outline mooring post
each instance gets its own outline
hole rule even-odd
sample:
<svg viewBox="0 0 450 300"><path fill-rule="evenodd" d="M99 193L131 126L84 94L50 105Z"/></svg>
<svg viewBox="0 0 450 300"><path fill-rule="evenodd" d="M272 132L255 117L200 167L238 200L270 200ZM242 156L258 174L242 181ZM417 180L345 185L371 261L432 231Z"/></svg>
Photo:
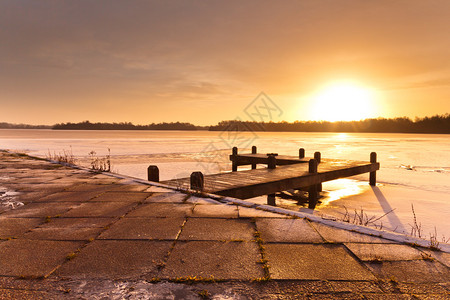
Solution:
<svg viewBox="0 0 450 300"><path fill-rule="evenodd" d="M233 147L232 150L232 170L233 172L237 171L238 165L237 161L238 149L237 147Z"/></svg>
<svg viewBox="0 0 450 300"><path fill-rule="evenodd" d="M317 185L311 185L310 187L309 185L308 195L308 199L309 203L308 204L308 208L313 209L315 208L317 201L318 196L317 189ZM313 159L309 160L309 173L317 173L317 163L316 159Z"/></svg>
<svg viewBox="0 0 450 300"><path fill-rule="evenodd" d="M267 204L272 206L276 206L276 201L275 194L270 194L268 195L267 196Z"/></svg>
<svg viewBox="0 0 450 300"><path fill-rule="evenodd" d="M148 176L148 181L159 182L159 168L155 165L150 165L147 170Z"/></svg>
<svg viewBox="0 0 450 300"><path fill-rule="evenodd" d="M301 159L305 157L305 149L303 148L299 148L299 159Z"/></svg>
<svg viewBox="0 0 450 300"><path fill-rule="evenodd" d="M203 172L193 172L190 177L190 188L193 190L202 191L204 188L204 177L202 173Z"/></svg>
<svg viewBox="0 0 450 300"><path fill-rule="evenodd" d="M274 153L270 153L266 155L268 155L268 169L275 169L276 167L276 155L278 155Z"/></svg>
<svg viewBox="0 0 450 300"><path fill-rule="evenodd" d="M322 162L321 161L321 153L319 152L315 152L314 154L314 158L317 162L318 163Z"/></svg>
<svg viewBox="0 0 450 300"><path fill-rule="evenodd" d="M257 154L257 148L256 146L252 146L252 154ZM252 169L256 169L257 164L256 166L256 164L252 164L251 167Z"/></svg>
<svg viewBox="0 0 450 300"><path fill-rule="evenodd" d="M375 186L376 184L376 171L372 171L374 172L370 172L369 179L369 183L371 186ZM377 161L377 153L375 152L371 152L370 157L370 162L372 163L376 163Z"/></svg>

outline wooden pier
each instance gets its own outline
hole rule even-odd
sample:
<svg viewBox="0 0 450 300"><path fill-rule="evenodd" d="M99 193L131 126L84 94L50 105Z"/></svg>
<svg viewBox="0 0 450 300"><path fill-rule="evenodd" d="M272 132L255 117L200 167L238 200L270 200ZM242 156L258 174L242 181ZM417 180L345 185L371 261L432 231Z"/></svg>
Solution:
<svg viewBox="0 0 450 300"><path fill-rule="evenodd" d="M371 152L370 157L370 162L348 160L326 159L321 158L320 152L314 153L314 157L305 157L304 149L299 149L299 156L284 156L274 153L258 154L256 147L252 147L252 153L244 154L238 154L238 149L234 147L230 156L232 163L232 172L208 175L204 175L200 172L193 172L189 178L185 178L169 180L162 183L179 188L188 188L198 191L233 197L241 199L247 199L267 194L269 204L275 204L275 193L295 189L306 189L308 193L309 208L314 208L317 202L318 194L321 190L321 184L324 182L365 173L370 173L370 185L376 185L376 172L380 166L376 159L376 152ZM156 166L150 166L148 170L148 177L150 181L159 181L159 171ZM252 165L250 170L237 171L239 166ZM257 168L258 164L265 164L267 168Z"/></svg>

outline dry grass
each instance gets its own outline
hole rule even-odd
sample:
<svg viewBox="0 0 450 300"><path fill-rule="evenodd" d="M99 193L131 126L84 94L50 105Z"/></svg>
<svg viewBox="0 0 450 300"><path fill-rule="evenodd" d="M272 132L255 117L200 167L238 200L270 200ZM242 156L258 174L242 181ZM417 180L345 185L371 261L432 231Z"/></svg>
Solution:
<svg viewBox="0 0 450 300"><path fill-rule="evenodd" d="M110 148L108 148L108 153L105 157L101 158L97 156L95 151L93 151L89 152L89 156L91 160L90 164L92 170L100 172L110 172L111 170L111 159Z"/></svg>
<svg viewBox="0 0 450 300"><path fill-rule="evenodd" d="M68 165L73 165L76 163L76 159L72 151L72 147L70 147L70 150L63 150L63 151L58 153L58 154L55 152L51 153L49 149L47 154L45 159L55 161L61 163L70 164Z"/></svg>

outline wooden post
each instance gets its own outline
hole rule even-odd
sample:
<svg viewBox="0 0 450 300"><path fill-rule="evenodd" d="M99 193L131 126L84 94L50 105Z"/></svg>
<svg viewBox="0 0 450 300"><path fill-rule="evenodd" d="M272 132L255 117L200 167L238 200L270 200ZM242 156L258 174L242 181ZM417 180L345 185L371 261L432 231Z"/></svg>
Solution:
<svg viewBox="0 0 450 300"><path fill-rule="evenodd" d="M190 177L190 188L194 190L202 191L204 188L204 177L202 173L203 172L193 172Z"/></svg>
<svg viewBox="0 0 450 300"><path fill-rule="evenodd" d="M257 147L256 146L252 146L252 154L256 154L257 152ZM252 169L256 169L257 164L256 166L256 164L252 164L251 167Z"/></svg>
<svg viewBox="0 0 450 300"><path fill-rule="evenodd" d="M148 181L159 182L159 170L157 166L155 165L150 165L147 170L148 176Z"/></svg>
<svg viewBox="0 0 450 300"><path fill-rule="evenodd" d="M276 201L275 194L270 194L268 195L267 196L267 204L272 206L276 206Z"/></svg>
<svg viewBox="0 0 450 300"><path fill-rule="evenodd" d="M322 162L321 161L321 153L319 152L315 152L314 154L314 158L317 162L318 163Z"/></svg>
<svg viewBox="0 0 450 300"><path fill-rule="evenodd" d="M268 156L268 169L275 169L276 167L276 154L267 154Z"/></svg>
<svg viewBox="0 0 450 300"><path fill-rule="evenodd" d="M305 157L305 149L304 148L300 148L299 151L299 159L301 159Z"/></svg>
<svg viewBox="0 0 450 300"><path fill-rule="evenodd" d="M372 171L374 172L370 172L369 179L369 183L371 186L375 186L376 184L376 171ZM372 163L376 163L377 161L377 153L375 152L371 152L370 157L370 162Z"/></svg>
<svg viewBox="0 0 450 300"><path fill-rule="evenodd" d="M232 170L233 172L237 171L238 167L237 158L238 153L238 149L237 147L233 147L232 150Z"/></svg>
<svg viewBox="0 0 450 300"><path fill-rule="evenodd" d="M317 185L312 185L310 186L309 187L308 194L308 199L309 203L308 204L308 208L313 209L315 208L317 201L318 196L317 193ZM317 173L317 163L316 159L311 159L309 162L309 173Z"/></svg>

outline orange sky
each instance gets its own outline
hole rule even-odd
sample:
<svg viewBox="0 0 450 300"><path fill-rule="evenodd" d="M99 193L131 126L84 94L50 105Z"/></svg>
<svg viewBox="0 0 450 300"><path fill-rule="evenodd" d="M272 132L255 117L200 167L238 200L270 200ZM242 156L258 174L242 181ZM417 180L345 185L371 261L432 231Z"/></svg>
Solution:
<svg viewBox="0 0 450 300"><path fill-rule="evenodd" d="M347 1L323 0L303 1L33 1L1 0L0 8L0 122L39 124L51 124L70 121L117 122L129 121L138 124L178 120L204 125L238 117L246 119L244 108L263 90L282 110L284 114L273 120L308 120L313 118L310 110L315 95L331 82L349 80L374 91L374 116L390 117L405 116L411 117L450 113L450 0Z"/></svg>

